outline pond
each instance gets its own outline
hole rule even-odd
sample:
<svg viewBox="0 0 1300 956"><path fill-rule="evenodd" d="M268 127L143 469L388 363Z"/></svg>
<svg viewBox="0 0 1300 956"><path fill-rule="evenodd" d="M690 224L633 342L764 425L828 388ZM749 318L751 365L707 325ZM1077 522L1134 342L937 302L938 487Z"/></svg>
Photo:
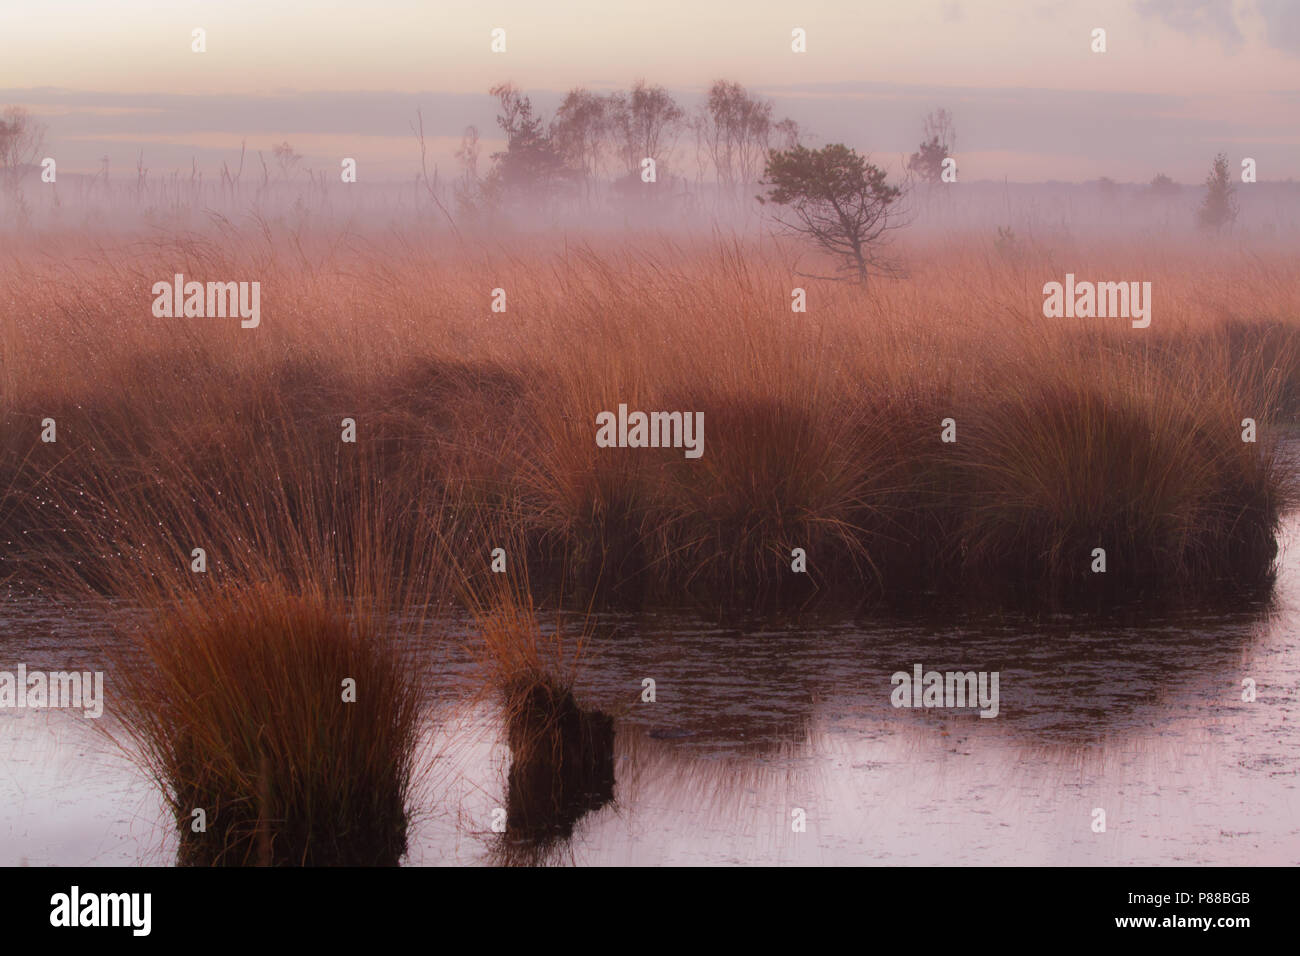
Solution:
<svg viewBox="0 0 1300 956"><path fill-rule="evenodd" d="M578 814L562 838L522 856L525 862L597 864L1300 864L1300 649L1295 638L1300 617L1300 516L1292 515L1281 530L1278 577L1270 604L1156 613L955 615L868 619L806 614L721 624L685 614L604 614L597 622L576 689L579 701L615 716L614 790ZM0 865L171 864L176 837L156 790L95 725L75 711L0 709ZM407 858L408 865L493 864L522 858L492 824L504 805L510 756L496 706L479 688L463 639L438 637L412 650L439 659ZM102 617L11 594L0 627L0 669L94 670L104 658L108 637ZM895 708L891 676L923 670L998 673L997 718L981 719L978 708Z"/></svg>

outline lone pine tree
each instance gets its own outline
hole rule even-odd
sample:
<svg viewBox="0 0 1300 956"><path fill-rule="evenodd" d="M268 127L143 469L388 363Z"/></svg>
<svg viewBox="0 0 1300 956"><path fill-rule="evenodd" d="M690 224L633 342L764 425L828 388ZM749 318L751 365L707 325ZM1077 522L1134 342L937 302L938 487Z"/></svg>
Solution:
<svg viewBox="0 0 1300 956"><path fill-rule="evenodd" d="M777 222L793 233L807 238L842 261L839 269L865 284L870 274L892 272L893 266L883 255L885 232L901 225L897 205L903 194L902 188L886 183L886 172L842 144L832 144L816 150L797 145L787 150L770 151L762 184L769 189L758 201L788 208L785 217L775 216Z"/></svg>

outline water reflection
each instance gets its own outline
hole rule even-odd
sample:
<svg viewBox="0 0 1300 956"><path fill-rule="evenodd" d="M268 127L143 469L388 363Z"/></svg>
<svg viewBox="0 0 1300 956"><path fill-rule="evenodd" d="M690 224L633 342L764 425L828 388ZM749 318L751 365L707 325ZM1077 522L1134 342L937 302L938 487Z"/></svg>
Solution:
<svg viewBox="0 0 1300 956"><path fill-rule="evenodd" d="M569 839L578 820L588 813L599 809L612 801L614 785L614 720L603 712L580 707L570 691L543 680L525 678L505 690L506 707L505 728L511 755L505 801L505 830L496 852L502 863L535 863L544 859L551 849Z"/></svg>
<svg viewBox="0 0 1300 956"><path fill-rule="evenodd" d="M580 785L567 787L516 761L499 706L471 696L474 666L445 639L412 648L413 655L435 661L427 747L430 772L411 828L408 864L1027 863L1300 863L1300 715L1295 711L1300 659L1294 635L1300 616L1300 577L1292 521L1286 530L1273 602L1177 612L850 620L811 616L719 626L681 615L611 615L603 619L575 692L584 705L612 716L612 741L593 730L588 745L604 762ZM65 714L0 713L0 863L167 863L176 851L165 812L129 766ZM4 658L50 669L80 666L102 654L102 631L70 612L15 607L0 639ZM890 675L919 663L927 669L1000 672L1000 714L989 721L973 710L897 709L890 704ZM646 677L655 679L655 702L641 699ZM1246 678L1256 681L1257 700L1241 699ZM1106 832L1091 828L1097 808L1106 812ZM505 812L507 833L493 831L496 811Z"/></svg>

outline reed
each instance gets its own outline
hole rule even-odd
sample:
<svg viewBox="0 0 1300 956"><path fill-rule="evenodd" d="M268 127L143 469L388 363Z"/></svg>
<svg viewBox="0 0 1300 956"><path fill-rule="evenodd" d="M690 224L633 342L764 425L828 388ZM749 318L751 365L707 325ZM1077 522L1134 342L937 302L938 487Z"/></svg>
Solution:
<svg viewBox="0 0 1300 956"><path fill-rule="evenodd" d="M575 684L590 634L590 616L577 634L570 634L559 611L554 630L542 629L525 569L513 577L498 573L461 575L463 600L475 618L479 653L487 689L498 701L511 758L506 784L506 832L500 848L503 863L536 863L556 844L570 836L577 821L586 813L598 809L613 800L615 723L610 714L580 705L575 697ZM495 540L511 543L504 531Z"/></svg>
<svg viewBox="0 0 1300 956"><path fill-rule="evenodd" d="M408 499L379 494L371 458L364 454L265 480L253 455L243 482L204 483L187 455L109 476L86 473L74 488L52 477L45 487L64 521L58 532L77 547L46 558L40 572L86 600L102 600L126 639L108 644L111 707L105 730L157 785L175 819L181 865L246 866L397 865L406 850L408 826L423 787L422 734L429 676L439 663L426 621L447 612L445 582L428 558L429 541L411 541L408 517L420 507ZM267 445L266 456L308 454L290 433ZM438 534L436 501L421 526L433 540ZM416 656L407 640L417 634L426 653Z"/></svg>
<svg viewBox="0 0 1300 956"><path fill-rule="evenodd" d="M354 521L357 500L385 501L396 564L420 560L435 524L476 554L505 525L540 594L624 604L874 601L940 593L1089 599L1163 590L1192 595L1269 578L1278 516L1295 495L1274 447L1300 396L1300 266L1286 249L1029 245L1009 257L970 237L907 249L911 276L865 289L798 279L790 247L641 237L601 247L532 241L431 248L410 234L369 241L280 233L264 222L253 232L228 226L110 250L80 245L25 250L6 269L0 435L6 568L32 582L54 555L76 555L92 577L102 562L70 528L88 514L79 494L137 501L126 512L188 541L217 537L283 564L307 525L321 533ZM178 271L201 278L257 277L266 290L264 326L148 316L149 284ZM1144 277L1155 289L1152 327L1132 330L1126 320L1044 319L1040 285L1065 274ZM704 456L687 460L679 449L597 448L595 415L619 407L704 412ZM808 284L808 313L790 312L791 287ZM43 418L59 420L58 444L38 442ZM342 418L357 421L358 445L340 444ZM507 289L507 313L490 312L491 289ZM1241 441L1242 419L1257 421L1259 442ZM942 419L956 421L957 443L940 442ZM807 552L807 574L791 572L793 548ZM1106 575L1089 570L1097 547L1107 549Z"/></svg>
<svg viewBox="0 0 1300 956"><path fill-rule="evenodd" d="M396 866L406 849L408 811L421 711L420 687L399 652L386 641L374 618L319 593L291 594L269 584L224 590L219 596L160 609L134 642L135 658L112 675L122 702L116 713L140 760L165 793L180 835L179 864L207 866L284 865ZM196 809L203 811L205 828L197 831Z"/></svg>

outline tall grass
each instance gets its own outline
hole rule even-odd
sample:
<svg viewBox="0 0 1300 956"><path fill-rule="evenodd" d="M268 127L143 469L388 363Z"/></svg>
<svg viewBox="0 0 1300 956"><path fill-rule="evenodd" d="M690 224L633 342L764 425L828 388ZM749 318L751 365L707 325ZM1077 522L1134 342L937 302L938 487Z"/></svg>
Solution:
<svg viewBox="0 0 1300 956"><path fill-rule="evenodd" d="M321 532L350 521L358 496L383 501L399 561L420 558L433 521L484 561L495 527L510 527L539 591L618 602L868 600L942 592L987 594L990 587L1063 598L1170 589L1190 594L1266 580L1274 558L1273 531L1292 493L1272 451L1278 424L1294 414L1300 370L1300 268L1294 255L1191 247L1029 247L1007 256L980 239L909 249L910 278L864 289L797 278L790 247L645 239L595 250L577 243L427 247L409 234L366 243L351 236L289 237L264 224L253 232L222 228L109 252L87 246L26 251L6 271L0 489L7 486L6 564L33 581L51 554L85 551L66 518L85 488L132 499L181 545L215 535L256 554L280 553L304 523ZM249 278L263 282L263 326L243 331L237 321L151 318L148 288L178 271L200 280ZM1126 320L1043 319L1041 285L1064 275L1151 280L1155 292L1152 328L1132 330ZM622 403L633 409L705 412L704 457L691 461L674 449L597 449L594 415ZM250 513L276 516L260 539L243 532ZM40 420L59 419L59 444L39 445ZM341 418L357 419L358 446L338 442ZM809 312L790 312L791 288L808 286ZM1241 419L1259 422L1260 443L1241 442ZM1091 574L1092 549L1107 549L1107 574ZM508 291L507 313L489 311L493 288ZM808 574L791 573L792 549L807 551ZM958 442L940 443L941 420L956 420ZM88 576L102 562L81 553Z"/></svg>
<svg viewBox="0 0 1300 956"><path fill-rule="evenodd" d="M113 677L122 704L115 711L143 763L165 793L180 834L179 862L184 865L396 865L406 849L408 811L421 710L420 689L402 655L385 639L375 620L321 594L290 594L272 585L225 589L217 597L162 609L158 620L140 630L135 647L140 656L118 668ZM349 701L345 681L354 681L355 699Z"/></svg>
<svg viewBox="0 0 1300 956"><path fill-rule="evenodd" d="M477 574L461 569L461 596L476 620L479 653L488 690L497 698L511 758L506 784L506 833L498 849L503 863L539 863L556 843L570 836L577 821L585 814L613 800L615 727L612 716L580 705L573 690L588 640L590 617L576 634L571 634L560 611L553 630L543 631L525 568L514 575L490 572ZM508 531L501 531L495 541L514 546Z"/></svg>
<svg viewBox="0 0 1300 956"><path fill-rule="evenodd" d="M67 593L102 592L131 609L124 640L113 645L111 735L157 784L175 819L182 865L396 865L404 854L421 784L421 731L427 704L426 679L438 663L436 653L417 658L405 639L426 632L427 617L444 611L445 580L430 558L440 531L435 519L416 523L426 537L411 539L413 502L384 493L366 452L345 463L315 459L316 468L287 473L278 481L260 470L285 452L305 462L308 451L286 434L274 436L268 463L250 456L243 479L213 486L199 478L191 455L111 476L90 473L77 489L52 478L45 491L60 504L61 537L75 544L70 553L48 556L39 571ZM192 545L205 550L206 566L193 564Z"/></svg>
<svg viewBox="0 0 1300 956"><path fill-rule="evenodd" d="M879 600L938 593L1067 599L1241 590L1269 582L1279 516L1295 495L1275 442L1300 397L1300 261L1290 254L1032 247L1007 255L974 241L911 251L912 277L866 290L797 278L788 247L656 240L605 248L490 245L429 250L414 237L284 236L264 222L252 233L230 227L106 250L87 240L12 252L0 289L0 575L56 593L82 587L150 610L115 667L123 732L174 812L184 863L394 864L403 854L412 799L424 663L411 660L400 639L456 594L476 617L488 684L500 700L512 761L506 799L509 831L541 844L613 796L613 721L573 697L585 637L538 626L543 600L734 603ZM1065 274L1153 282L1153 327L1134 331L1125 320L1044 320L1040 286ZM197 279L261 281L263 326L243 331L237 320L153 319L149 288L178 271ZM623 402L631 409L704 412L704 457L687 460L680 449L598 449L594 416ZM792 287L808 286L809 312L790 312ZM486 570L495 546L508 549L508 574ZM508 312L489 311L494 288L507 289ZM357 444L340 441L342 418L356 420ZM1242 419L1256 419L1260 441L1242 442ZM43 419L57 420L58 442L40 442ZM793 549L807 552L807 574L791 572ZM192 549L205 549L207 571L190 571ZM1106 574L1092 572L1095 548L1106 549ZM956 421L956 443L939 440L946 418ZM192 830L194 809L207 811L207 832ZM356 680L356 702L343 701L343 679Z"/></svg>

